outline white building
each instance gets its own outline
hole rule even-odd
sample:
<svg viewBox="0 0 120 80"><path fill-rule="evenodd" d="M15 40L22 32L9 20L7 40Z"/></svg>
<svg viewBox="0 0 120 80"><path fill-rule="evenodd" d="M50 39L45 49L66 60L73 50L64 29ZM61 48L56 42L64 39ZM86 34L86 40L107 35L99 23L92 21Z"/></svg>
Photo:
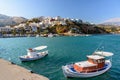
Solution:
<svg viewBox="0 0 120 80"><path fill-rule="evenodd" d="M37 23L30 23L29 26L31 27L32 31L33 32L37 32L37 27L39 27L39 24Z"/></svg>
<svg viewBox="0 0 120 80"><path fill-rule="evenodd" d="M13 27L16 28L21 28L21 27L25 28L26 26L26 24L24 23L22 24L20 24Z"/></svg>
<svg viewBox="0 0 120 80"><path fill-rule="evenodd" d="M49 22L40 22L39 24L40 28L45 29L50 26Z"/></svg>
<svg viewBox="0 0 120 80"><path fill-rule="evenodd" d="M61 23L59 24L66 25L67 25L65 21L64 20L59 22Z"/></svg>
<svg viewBox="0 0 120 80"><path fill-rule="evenodd" d="M0 27L0 32L10 32L12 29L8 26L4 27Z"/></svg>
<svg viewBox="0 0 120 80"><path fill-rule="evenodd" d="M55 16L55 20L60 21L61 21L61 17L59 16L57 16L56 18Z"/></svg>

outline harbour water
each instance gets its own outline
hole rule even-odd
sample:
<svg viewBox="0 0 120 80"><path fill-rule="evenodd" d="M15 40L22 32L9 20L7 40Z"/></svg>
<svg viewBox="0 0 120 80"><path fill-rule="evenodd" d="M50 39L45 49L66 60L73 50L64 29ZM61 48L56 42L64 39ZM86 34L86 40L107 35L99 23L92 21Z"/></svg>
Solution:
<svg viewBox="0 0 120 80"><path fill-rule="evenodd" d="M9 38L0 38L0 57L5 58L3 59L9 60L17 64L33 71L39 74L41 74L47 77L51 80L120 80L120 58L120 35L94 35L92 36L80 36L72 37L74 36L68 37L69 36L59 37L48 38L44 37L31 37ZM83 78L73 78L69 79L65 78L62 72L61 66L67 64L67 63L76 62L83 60L87 60L86 55L92 54L98 47L102 42L102 46L104 46L104 50L106 51L113 52L114 54L112 61L112 66L110 70L103 74L95 77L82 79ZM27 62L22 62L19 60L19 56L27 54L26 49L36 47L41 45L48 45L49 55L39 60Z"/></svg>

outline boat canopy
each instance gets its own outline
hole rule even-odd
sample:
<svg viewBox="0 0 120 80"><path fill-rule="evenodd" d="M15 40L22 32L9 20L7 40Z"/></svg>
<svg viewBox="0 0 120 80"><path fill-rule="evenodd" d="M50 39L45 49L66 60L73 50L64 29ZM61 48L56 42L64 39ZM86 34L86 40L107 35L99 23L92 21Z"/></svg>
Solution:
<svg viewBox="0 0 120 80"><path fill-rule="evenodd" d="M101 51L95 51L93 54L104 56L106 57L113 56L113 53L109 52Z"/></svg>
<svg viewBox="0 0 120 80"><path fill-rule="evenodd" d="M88 55L87 57L91 59L96 59L94 60L103 59L105 58L103 56L95 55Z"/></svg>
<svg viewBox="0 0 120 80"><path fill-rule="evenodd" d="M39 46L32 49L37 50L42 50L48 47L46 46Z"/></svg>

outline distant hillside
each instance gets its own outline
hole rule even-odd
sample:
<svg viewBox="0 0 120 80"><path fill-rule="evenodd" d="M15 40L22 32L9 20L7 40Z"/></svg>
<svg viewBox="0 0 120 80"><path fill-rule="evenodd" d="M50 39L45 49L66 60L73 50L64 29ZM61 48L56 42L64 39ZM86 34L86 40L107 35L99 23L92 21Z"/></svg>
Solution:
<svg viewBox="0 0 120 80"><path fill-rule="evenodd" d="M114 22L109 22L108 24L108 22L104 24L102 24L96 25L100 28L101 28L110 33L113 33L120 34L120 22L116 22L112 21Z"/></svg>
<svg viewBox="0 0 120 80"><path fill-rule="evenodd" d="M18 24L22 22L24 22L28 19L21 17L12 17L1 14L0 15L0 27L3 27L7 25L13 25Z"/></svg>
<svg viewBox="0 0 120 80"><path fill-rule="evenodd" d="M20 17L12 17L0 14L0 27L8 25L19 26L18 24L22 23L23 21L25 25L30 25L31 23L31 25L35 24L33 25L40 27L38 28L37 29L39 30L35 31L38 33L42 32L40 33L46 33L46 34L50 33L57 34L62 34L66 33L67 34L71 33L84 34L105 34L109 32L106 32L103 28L96 26L98 25L87 23L89 22L83 22L82 20L78 19L73 19L61 18L60 16L56 17L45 17L41 16L43 17L34 18L27 20L26 18ZM42 28L46 27L46 29L41 30L39 28L41 28L44 27ZM27 27L29 26L25 26L23 27ZM31 33L30 31L29 33Z"/></svg>
<svg viewBox="0 0 120 80"><path fill-rule="evenodd" d="M119 26L120 26L120 18L114 18L107 20L100 24L106 25Z"/></svg>

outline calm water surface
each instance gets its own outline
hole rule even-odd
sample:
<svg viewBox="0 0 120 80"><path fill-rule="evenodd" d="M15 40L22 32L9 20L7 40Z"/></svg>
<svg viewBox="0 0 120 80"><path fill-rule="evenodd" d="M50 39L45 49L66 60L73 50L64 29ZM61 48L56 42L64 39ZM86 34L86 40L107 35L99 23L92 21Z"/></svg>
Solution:
<svg viewBox="0 0 120 80"><path fill-rule="evenodd" d="M4 58L4 59L12 61L17 64L33 71L39 74L41 74L47 77L51 80L120 80L120 35L92 35L94 36L80 37L61 37L47 38L41 37L37 38L33 37L27 38L28 37L16 38L0 38L0 57ZM69 79L65 78L62 72L61 66L67 64L65 63L77 62L82 60L86 60L86 55L92 54L94 52L101 42L102 42L102 44L105 48L106 51L114 52L112 68L107 72L99 76L95 77L82 79L80 78L75 78ZM22 62L19 60L19 56L27 54L26 49L31 48L33 48L40 45L48 45L49 55L42 59L34 61L28 62Z"/></svg>

